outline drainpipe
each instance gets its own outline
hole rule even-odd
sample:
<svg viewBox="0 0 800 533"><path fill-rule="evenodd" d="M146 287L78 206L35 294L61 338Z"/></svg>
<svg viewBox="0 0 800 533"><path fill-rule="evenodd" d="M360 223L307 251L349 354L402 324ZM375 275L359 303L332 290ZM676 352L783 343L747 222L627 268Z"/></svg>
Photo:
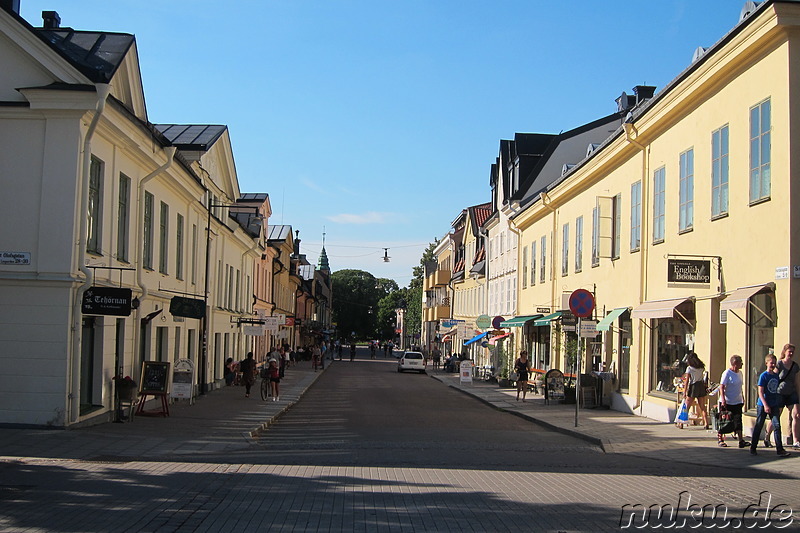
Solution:
<svg viewBox="0 0 800 533"><path fill-rule="evenodd" d="M139 253L138 259L139 263L136 273L136 283L141 293L138 297L139 305L136 310L134 326L134 335L133 360L135 361L138 356L142 340L141 333L140 321L142 310L141 303L147 298L149 291L143 279L143 269L144 241L141 237L142 246L138 247ZM169 146L164 148L167 159L165 163L141 179L138 186L137 203L138 207L137 212L137 226L142 232L144 217L144 205L145 185L154 178L167 170L172 166L177 148L173 146ZM132 372L137 371L133 367Z"/></svg>
<svg viewBox="0 0 800 533"><path fill-rule="evenodd" d="M552 217L551 244L551 251L550 255L552 258L550 267L551 287L551 301L553 304L553 310L555 311L556 305L560 305L556 299L556 278L554 274L555 260L555 237L557 234L557 209L552 204L552 200L546 192L540 192L540 198L543 206L552 213ZM553 349L553 345L556 344L552 342L553 329L551 326L551 352Z"/></svg>
<svg viewBox="0 0 800 533"><path fill-rule="evenodd" d="M75 256L78 268L84 275L84 283L75 291L73 306L71 379L70 391L68 395L68 414L70 423L77 423L80 413L80 381L82 322L82 295L94 282L93 271L86 266L86 255L88 223L88 204L91 157L91 142L98 123L105 109L107 98L112 87L108 84L99 83L95 85L97 97L95 112L84 136L82 169L79 189L81 196L78 214L80 225Z"/></svg>
<svg viewBox="0 0 800 533"><path fill-rule="evenodd" d="M650 147L637 142L638 133L630 117L622 123L627 141L642 152L641 205L641 217L640 266L639 298L641 303L647 300L647 264L649 256L648 237L648 228L647 224L649 220L648 208L649 204L648 183ZM641 369L641 363L646 356L644 339L647 334L647 326L639 319L637 327L638 332L637 381L637 391L633 410L641 409L644 396L645 379Z"/></svg>

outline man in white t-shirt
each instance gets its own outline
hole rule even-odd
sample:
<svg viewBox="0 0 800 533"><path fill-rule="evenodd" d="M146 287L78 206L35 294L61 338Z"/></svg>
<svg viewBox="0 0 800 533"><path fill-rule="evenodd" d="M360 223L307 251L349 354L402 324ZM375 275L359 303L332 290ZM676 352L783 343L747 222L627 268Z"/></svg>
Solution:
<svg viewBox="0 0 800 533"><path fill-rule="evenodd" d="M726 410L730 413L734 426L733 435L738 436L739 449L750 445L743 439L742 414L744 402L743 391L743 377L740 371L743 365L742 357L738 355L733 355L730 359L730 367L723 372L720 379L720 412ZM724 434L718 432L718 445L722 447L728 447L724 440Z"/></svg>

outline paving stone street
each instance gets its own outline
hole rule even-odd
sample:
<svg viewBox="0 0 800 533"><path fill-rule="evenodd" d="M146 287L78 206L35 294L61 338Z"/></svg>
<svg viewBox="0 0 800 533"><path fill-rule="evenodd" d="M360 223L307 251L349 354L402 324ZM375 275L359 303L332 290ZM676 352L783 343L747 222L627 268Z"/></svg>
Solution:
<svg viewBox="0 0 800 533"><path fill-rule="evenodd" d="M207 394L194 405L174 404L170 417L137 417L133 422L67 430L0 428L0 530L5 531L417 531L614 531L626 524L623 505L673 506L684 510L675 519L689 519L687 530L693 525L688 505L725 505L729 531L750 524L737 522L751 505L773 509L770 526L795 528L798 516L779 513L800 508L800 452L781 460L772 451L753 458L739 448L717 448L713 434L697 429L677 430L674 426L607 410L581 409L579 427L574 427L574 405L546 405L537 396L524 403L514 401L513 391L480 382L461 384L457 375L431 371L428 376L395 373L393 361L357 359L354 363L333 361L323 373L299 366L289 369L278 403L243 397L240 387L227 387Z"/></svg>

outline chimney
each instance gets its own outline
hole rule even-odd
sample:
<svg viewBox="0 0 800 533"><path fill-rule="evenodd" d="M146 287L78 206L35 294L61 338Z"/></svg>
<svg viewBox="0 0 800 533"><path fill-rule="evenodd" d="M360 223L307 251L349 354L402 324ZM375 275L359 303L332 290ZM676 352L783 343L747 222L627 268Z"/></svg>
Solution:
<svg viewBox="0 0 800 533"><path fill-rule="evenodd" d="M636 96L636 102L637 104L652 98L655 92L656 88L655 86L638 85L632 88Z"/></svg>
<svg viewBox="0 0 800 533"><path fill-rule="evenodd" d="M60 27L61 19L56 11L42 11L43 25L43 29L56 29Z"/></svg>
<svg viewBox="0 0 800 533"><path fill-rule="evenodd" d="M20 0L0 0L0 8L6 11L14 13L19 15L20 7Z"/></svg>
<svg viewBox="0 0 800 533"><path fill-rule="evenodd" d="M301 239L299 239L299 230L295 230L296 236L295 235L294 246L294 253L298 258L300 254L300 247Z"/></svg>

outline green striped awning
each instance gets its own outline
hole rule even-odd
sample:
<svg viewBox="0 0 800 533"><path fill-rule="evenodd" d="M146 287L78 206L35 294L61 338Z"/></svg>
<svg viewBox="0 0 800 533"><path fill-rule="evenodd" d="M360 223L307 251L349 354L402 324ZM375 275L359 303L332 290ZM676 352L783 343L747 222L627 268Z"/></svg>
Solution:
<svg viewBox="0 0 800 533"><path fill-rule="evenodd" d="M560 318L563 312L562 311L558 311L552 314L536 319L533 326L549 326L551 321Z"/></svg>
<svg viewBox="0 0 800 533"><path fill-rule="evenodd" d="M526 323L534 319L538 318L542 316L541 314L534 315L515 317L511 319L501 322L500 325L501 328L516 327L522 327Z"/></svg>
<svg viewBox="0 0 800 533"><path fill-rule="evenodd" d="M611 325L618 317L629 309L628 307L614 309L608 313L605 317L598 322L596 328L599 331L608 331Z"/></svg>

